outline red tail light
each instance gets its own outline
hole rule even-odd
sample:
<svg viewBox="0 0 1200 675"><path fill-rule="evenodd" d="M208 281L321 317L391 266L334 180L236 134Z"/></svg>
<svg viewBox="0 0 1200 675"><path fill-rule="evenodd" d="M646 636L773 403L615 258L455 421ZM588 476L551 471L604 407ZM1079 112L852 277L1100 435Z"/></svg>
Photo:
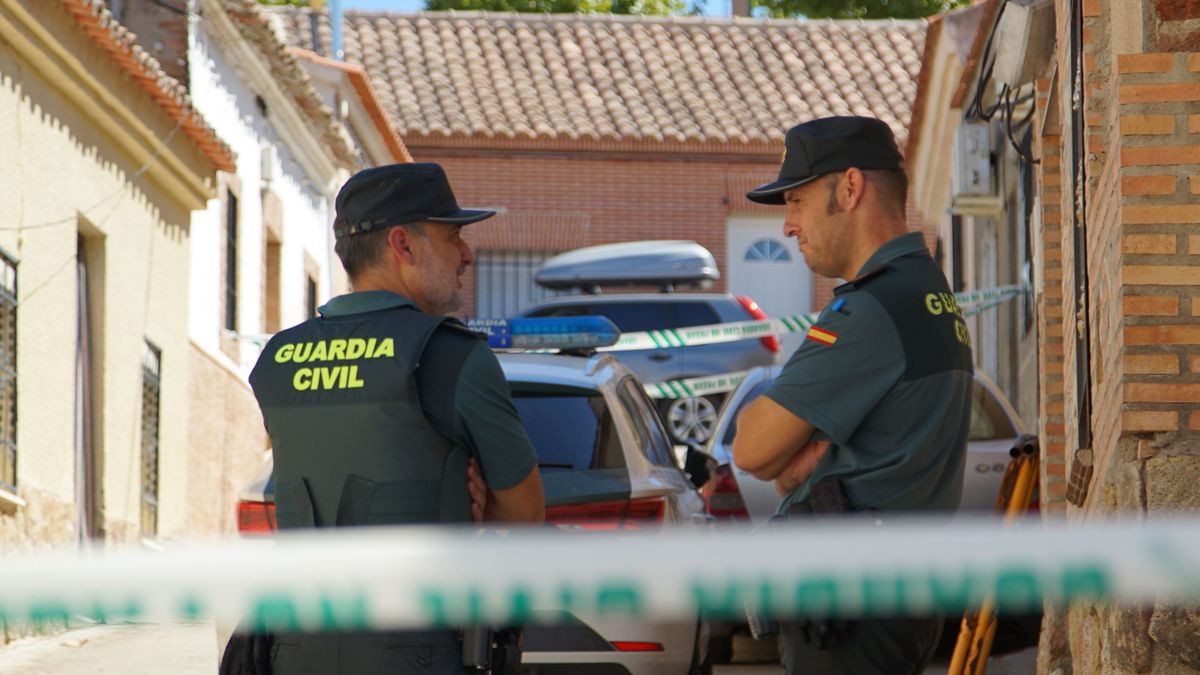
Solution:
<svg viewBox="0 0 1200 675"><path fill-rule="evenodd" d="M660 528L663 520L666 503L665 498L657 497L620 501L554 506L546 508L546 521L562 529L575 529L592 531L643 530Z"/></svg>
<svg viewBox="0 0 1200 675"><path fill-rule="evenodd" d="M271 502L249 501L239 501L237 509L237 522L238 532L244 536L261 536L273 533L277 528L275 513L275 504Z"/></svg>
<svg viewBox="0 0 1200 675"><path fill-rule="evenodd" d="M709 514L716 518L727 518L737 520L749 520L749 516L746 506L736 482L731 466L727 464L723 464L716 469L711 480L704 487L702 491Z"/></svg>
<svg viewBox="0 0 1200 675"><path fill-rule="evenodd" d="M617 651L626 652L659 652L663 651L663 647L661 643L647 642L623 641L614 641L610 643Z"/></svg>
<svg viewBox="0 0 1200 675"><path fill-rule="evenodd" d="M769 318L756 302L747 296L740 295L736 297L739 302L754 319L759 320L765 320ZM768 336L760 339L763 345L773 353L777 353L781 346L777 336Z"/></svg>

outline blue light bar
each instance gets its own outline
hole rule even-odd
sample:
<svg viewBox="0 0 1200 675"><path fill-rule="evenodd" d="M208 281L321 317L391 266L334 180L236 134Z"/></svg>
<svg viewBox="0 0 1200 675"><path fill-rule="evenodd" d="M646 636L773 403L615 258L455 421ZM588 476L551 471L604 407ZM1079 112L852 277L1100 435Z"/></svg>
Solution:
<svg viewBox="0 0 1200 675"><path fill-rule="evenodd" d="M602 316L579 316L574 317L525 318L507 319L469 319L467 325L470 329L487 335L489 347L496 349L585 349L609 346L616 343L621 333L610 320Z"/></svg>

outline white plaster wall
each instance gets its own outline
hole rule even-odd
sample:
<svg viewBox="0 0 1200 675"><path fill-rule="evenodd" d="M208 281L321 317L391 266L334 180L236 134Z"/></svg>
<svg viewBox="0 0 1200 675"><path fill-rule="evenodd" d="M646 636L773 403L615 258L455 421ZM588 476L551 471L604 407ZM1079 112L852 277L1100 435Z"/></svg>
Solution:
<svg viewBox="0 0 1200 675"><path fill-rule="evenodd" d="M263 331L264 232L262 218L262 193L268 186L283 203L283 224L281 257L281 316L284 327L304 320L306 252L318 265L318 294L321 302L329 296L327 231L333 223L326 204L332 200L319 178L311 176L295 160L286 143L286 135L274 127L268 101L268 115L264 119L255 100L255 94L227 59L220 43L201 30L195 31L190 55L192 96L206 120L237 154L237 175L241 184L240 209L238 330L243 334L255 334ZM237 361L232 361L218 349L223 326L221 274L222 270L224 214L220 200L213 200L206 211L196 213L192 221L197 234L192 245L192 305L189 312L189 330L192 341L245 378L258 356L258 347L244 340ZM275 146L270 181L262 180L262 148Z"/></svg>
<svg viewBox="0 0 1200 675"><path fill-rule="evenodd" d="M147 338L162 349L159 460L165 475L186 456L188 364L186 316L189 214L187 208L153 181L154 171L136 176L139 165L111 141L110 133L70 103L41 71L42 64L25 61L0 40L0 148L4 148L4 161L0 163L0 248L18 259L18 472L18 493L35 489L41 498L75 504L76 477L74 427L77 236L82 232L103 241L103 251L91 273L103 282L95 297L100 324L95 334L96 442L103 455L104 516L111 536L121 539L135 538L140 519L142 345ZM171 123L131 80L105 64L94 69L98 77L162 139L171 134ZM52 25L53 34L66 38L68 49L85 59L95 57L89 44L69 25ZM171 147L199 167L204 163L180 134ZM160 529L178 515L166 504L160 506ZM160 476L161 493L180 487Z"/></svg>

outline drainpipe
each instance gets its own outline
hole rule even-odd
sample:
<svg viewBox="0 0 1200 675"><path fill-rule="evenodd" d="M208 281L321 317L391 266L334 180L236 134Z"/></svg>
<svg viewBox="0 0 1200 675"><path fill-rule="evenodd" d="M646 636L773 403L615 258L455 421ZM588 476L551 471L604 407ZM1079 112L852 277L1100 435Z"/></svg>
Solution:
<svg viewBox="0 0 1200 675"><path fill-rule="evenodd" d="M342 46L342 19L341 0L311 0L310 6L313 11L310 13L311 31L313 40L312 51L320 55L321 51L318 39L319 13L325 9L328 3L332 35L331 53L327 56L340 61L345 59Z"/></svg>
<svg viewBox="0 0 1200 675"><path fill-rule="evenodd" d="M339 61L344 61L342 27L342 19L341 0L330 0L330 16L332 31L332 57Z"/></svg>
<svg viewBox="0 0 1200 675"><path fill-rule="evenodd" d="M1080 448L1090 448L1092 443L1091 415L1092 397L1090 375L1090 342L1088 314L1089 284L1087 259L1086 196L1087 179L1085 93L1082 53L1083 45L1082 37L1083 23L1080 0L1070 0L1070 71L1072 95L1071 100L1071 150L1073 179L1074 273L1076 306L1078 310L1076 318L1076 375L1078 403L1077 416Z"/></svg>

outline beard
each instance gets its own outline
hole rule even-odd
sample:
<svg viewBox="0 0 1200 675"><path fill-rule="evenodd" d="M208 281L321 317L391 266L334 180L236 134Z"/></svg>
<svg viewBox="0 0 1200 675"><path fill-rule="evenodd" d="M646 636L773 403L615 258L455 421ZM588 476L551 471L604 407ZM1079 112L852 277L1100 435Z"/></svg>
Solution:
<svg viewBox="0 0 1200 675"><path fill-rule="evenodd" d="M459 277L464 270L451 264L435 256L427 256L420 266L421 276L424 282L424 296L432 314L446 315L459 310L463 305L462 291L459 287Z"/></svg>

